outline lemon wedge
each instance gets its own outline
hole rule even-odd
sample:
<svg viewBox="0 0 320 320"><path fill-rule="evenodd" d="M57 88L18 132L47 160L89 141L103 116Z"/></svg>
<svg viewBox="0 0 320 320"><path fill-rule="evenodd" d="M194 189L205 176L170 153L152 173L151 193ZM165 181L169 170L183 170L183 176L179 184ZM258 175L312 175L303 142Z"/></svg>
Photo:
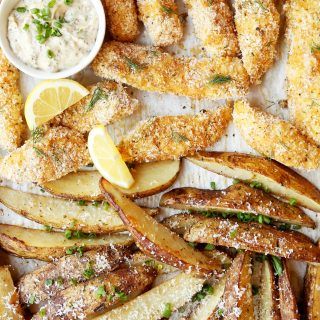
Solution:
<svg viewBox="0 0 320 320"><path fill-rule="evenodd" d="M91 158L95 166L102 176L111 183L126 189L130 188L133 184L134 180L128 168L121 155L107 131L103 125L93 128L90 132L88 138L88 147Z"/></svg>
<svg viewBox="0 0 320 320"><path fill-rule="evenodd" d="M79 83L75 81L67 79L62 79L58 80L49 80L41 82L34 88L28 96L25 105L25 116L29 129L32 130L50 120L70 106L76 103L84 97L89 94L89 91Z"/></svg>

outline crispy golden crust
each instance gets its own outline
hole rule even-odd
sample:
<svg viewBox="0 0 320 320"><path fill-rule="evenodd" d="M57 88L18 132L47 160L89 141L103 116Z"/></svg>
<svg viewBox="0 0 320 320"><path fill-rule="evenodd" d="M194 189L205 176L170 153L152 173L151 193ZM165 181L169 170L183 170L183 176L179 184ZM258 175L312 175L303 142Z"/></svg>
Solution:
<svg viewBox="0 0 320 320"><path fill-rule="evenodd" d="M276 52L276 46L278 38L280 25L280 16L276 8L273 0L235 0L235 22L244 66L250 76L252 83L256 84L261 82L261 78L273 63Z"/></svg>
<svg viewBox="0 0 320 320"><path fill-rule="evenodd" d="M77 170L81 167L90 163L90 157L87 149L87 145L85 137L77 131L62 127L51 128L41 137L35 143L31 137L24 145L7 156L1 161L0 166L1 176L7 179L18 183L31 182L43 183L48 181L55 180L69 173Z"/></svg>
<svg viewBox="0 0 320 320"><path fill-rule="evenodd" d="M306 313L306 320L320 320L320 303L319 305L320 297L320 266L307 265L307 271L305 276L304 285L304 309ZM320 241L317 245L320 246Z"/></svg>
<svg viewBox="0 0 320 320"><path fill-rule="evenodd" d="M140 123L134 131L126 136L121 142L118 147L120 152L125 160L129 162L144 162L164 160L175 159L188 155L194 154L197 150L206 148L213 145L224 133L231 118L231 110L230 106L220 107L216 112L208 111L202 114L194 115L167 116L159 117L154 117Z"/></svg>
<svg viewBox="0 0 320 320"><path fill-rule="evenodd" d="M249 252L242 252L237 255L227 273L226 277L227 281L226 282L224 294L222 300L224 305L222 309L223 311L223 319L230 320L254 320L254 310L252 290L251 283L252 274L251 263L251 256Z"/></svg>
<svg viewBox="0 0 320 320"><path fill-rule="evenodd" d="M245 101L237 101L234 106L233 118L235 123L245 141L254 149L265 156L272 158L286 165L300 169L317 169L320 165L320 148L310 139L302 134L298 129L288 122L280 119L257 108L250 107L249 103Z"/></svg>
<svg viewBox="0 0 320 320"><path fill-rule="evenodd" d="M173 189L167 193L163 194L160 201L161 206L184 210L201 211L217 211L217 214L224 212L235 212L233 213L244 212L251 213L256 215L260 214L282 222L310 227L315 227L315 222L310 218L299 208L281 201L258 189L252 188L247 185L242 183L229 186L226 190L205 190L193 188L185 188Z"/></svg>
<svg viewBox="0 0 320 320"><path fill-rule="evenodd" d="M106 272L109 272L115 269L123 262L125 258L129 258L129 250L120 246L112 246L101 250L92 250L84 253L83 256L75 255L67 255L32 272L27 274L20 279L19 284L19 291L20 301L27 305L33 295L34 299L34 303L37 304L50 298L57 294L60 291L72 286L72 282L77 283L85 282L87 280L83 274L90 262L95 275L96 277ZM50 279L53 282L51 286L46 285L46 280Z"/></svg>
<svg viewBox="0 0 320 320"><path fill-rule="evenodd" d="M0 48L0 147L7 150L11 151L19 147L23 142L26 132L26 126L23 117L23 108L22 97L19 88L19 71L11 65L5 57Z"/></svg>
<svg viewBox="0 0 320 320"><path fill-rule="evenodd" d="M298 307L296 299L291 282L289 273L286 260L282 258L283 271L281 275L279 276L278 280L279 300L279 304L281 319L288 319L299 320L300 318Z"/></svg>
<svg viewBox="0 0 320 320"><path fill-rule="evenodd" d="M104 6L107 20L107 24L110 32L112 36L115 40L127 42L132 42L138 37L139 33L138 17L136 7L135 0L104 0Z"/></svg>
<svg viewBox="0 0 320 320"><path fill-rule="evenodd" d="M240 52L233 18L233 14L226 0L187 0L188 12L192 19L196 35L201 41L207 52L212 55L217 57L224 56L237 56Z"/></svg>
<svg viewBox="0 0 320 320"><path fill-rule="evenodd" d="M159 46L166 46L174 44L179 42L183 35L183 27L178 14L178 9L175 0L138 0L137 2L139 13L139 19L143 22L150 37L154 45Z"/></svg>
<svg viewBox="0 0 320 320"><path fill-rule="evenodd" d="M320 34L319 30L320 4L319 0L291 0L286 2L287 32L287 37L289 45L289 53L287 67L288 91L288 104L291 116L294 121L299 128L313 139L320 145L320 46Z"/></svg>
<svg viewBox="0 0 320 320"><path fill-rule="evenodd" d="M145 266L123 267L114 271L77 285L68 288L60 292L44 306L46 313L46 318L51 319L69 320L88 319L121 305L128 300L131 300L145 291L150 287L156 276L156 272L153 268ZM43 318L39 313L32 318L38 320L42 320Z"/></svg>
<svg viewBox="0 0 320 320"><path fill-rule="evenodd" d="M122 85L112 81L104 81L89 87L90 94L71 107L67 108L64 112L53 119L52 123L56 126L61 125L78 131L82 133L87 133L95 126L101 124L108 125L132 114L139 106L139 101L130 97L130 96Z"/></svg>
<svg viewBox="0 0 320 320"><path fill-rule="evenodd" d="M105 44L96 58L93 63L93 69L96 74L102 77L129 84L142 90L176 94L200 99L205 98L218 99L243 96L248 92L249 80L247 73L238 58L227 57L227 58L212 59L208 58L199 59L188 57L175 57L167 53L163 53L154 47L150 47L133 44L125 44L117 42L110 42Z"/></svg>

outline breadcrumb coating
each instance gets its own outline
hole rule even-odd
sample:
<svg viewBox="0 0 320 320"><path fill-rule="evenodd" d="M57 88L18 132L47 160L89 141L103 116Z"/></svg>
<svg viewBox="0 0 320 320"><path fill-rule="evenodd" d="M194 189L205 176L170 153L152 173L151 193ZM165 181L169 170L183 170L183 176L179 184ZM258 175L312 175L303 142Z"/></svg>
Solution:
<svg viewBox="0 0 320 320"><path fill-rule="evenodd" d="M274 3L274 0L235 0L235 21L243 62L253 84L257 84L261 83L261 78L274 62L276 51L276 47L278 39L280 26L280 16Z"/></svg>
<svg viewBox="0 0 320 320"><path fill-rule="evenodd" d="M107 20L107 24L110 32L112 36L115 40L127 42L132 42L138 37L139 33L138 17L136 5L134 0L104 0L104 6Z"/></svg>
<svg viewBox="0 0 320 320"><path fill-rule="evenodd" d="M301 130L320 145L320 29L319 25L320 17L320 1L314 0L291 0L286 2L287 32L287 37L289 45L289 53L287 65L288 103L291 118Z"/></svg>
<svg viewBox="0 0 320 320"><path fill-rule="evenodd" d="M320 149L313 141L303 134L294 126L290 123L265 112L257 108L251 107L247 101L237 101L234 106L233 118L234 122L247 144L263 155L279 161L285 165L300 169L316 169L320 167Z"/></svg>
<svg viewBox="0 0 320 320"><path fill-rule="evenodd" d="M11 151L19 147L23 142L26 132L26 125L23 118L23 103L19 88L19 79L20 75L18 70L9 63L0 49L0 147L6 150Z"/></svg>
<svg viewBox="0 0 320 320"><path fill-rule="evenodd" d="M226 0L187 0L186 3L188 7L188 12L192 19L196 35L201 41L207 52L211 55L219 57L222 56L238 56L240 52L234 23L233 14Z"/></svg>
<svg viewBox="0 0 320 320"><path fill-rule="evenodd" d="M137 0L138 9L139 13L139 19L143 22L146 29L154 45L159 46L168 46L179 42L183 35L183 27L179 17L178 10L175 0Z"/></svg>
<svg viewBox="0 0 320 320"><path fill-rule="evenodd" d="M186 115L172 116L154 117L139 123L136 128L123 139L118 146L118 148L124 160L130 163L134 162L139 163L174 159L178 159L184 156L195 154L197 150L202 150L212 145L220 139L224 133L231 119L232 108L228 105L213 111L208 111L195 115Z"/></svg>
<svg viewBox="0 0 320 320"><path fill-rule="evenodd" d="M135 44L126 44L113 41L105 44L94 61L92 66L95 73L99 76L128 84L142 90L169 93L200 99L204 98L221 99L236 97L242 97L247 94L249 86L249 79L247 73L242 64L240 59L231 57L219 58L208 58L198 59L191 57L175 57L169 54L161 51L155 47L143 46Z"/></svg>
<svg viewBox="0 0 320 320"><path fill-rule="evenodd" d="M53 180L56 180L69 173L77 170L81 167L90 163L90 157L87 148L87 142L84 136L76 130L72 130L64 127L54 127L49 129L41 136L40 134L31 138L21 147L15 150L4 158L0 163L0 167L1 177L17 183L31 182L42 183Z"/></svg>
<svg viewBox="0 0 320 320"><path fill-rule="evenodd" d="M78 131L82 133L87 133L95 126L101 124L107 125L115 122L132 114L139 106L139 101L130 97L126 90L122 85L112 81L104 81L94 85L89 88L90 94L74 105L65 110L64 112L53 119L52 124L64 126Z"/></svg>

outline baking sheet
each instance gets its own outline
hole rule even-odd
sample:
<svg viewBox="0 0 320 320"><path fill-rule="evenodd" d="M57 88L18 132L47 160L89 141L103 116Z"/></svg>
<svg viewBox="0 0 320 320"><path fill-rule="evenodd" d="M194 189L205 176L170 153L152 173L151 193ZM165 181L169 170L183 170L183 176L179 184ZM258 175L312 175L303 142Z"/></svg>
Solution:
<svg viewBox="0 0 320 320"><path fill-rule="evenodd" d="M155 93L142 92L132 88L132 95L139 99L142 105L141 109L132 116L108 128L116 141L120 140L123 135L136 125L139 120L152 116L159 115L195 114L202 109L213 109L225 103L225 101L214 101L206 100L198 101L187 98L170 95L162 95ZM286 99L285 84L285 67L287 51L283 35L279 42L279 48L275 64L265 77L262 85L250 89L249 99L252 103L262 106L268 111L284 119L288 119L288 111L279 106L280 101ZM210 182L215 181L218 189L225 188L233 182L227 178L209 172L183 160L182 170L178 179L171 188L189 186L204 188L210 188ZM187 15L187 11L182 1L178 1L179 5L179 11L185 19L185 25L184 38L180 45L167 48L169 52L179 55L205 56L199 41L195 37L191 20ZM227 151L236 151L257 154L243 140L234 126L230 124L225 136L214 146L212 150ZM10 264L14 273L14 278L18 279L21 275L34 269L45 263L33 260L25 260L0 252L0 265ZM30 221L14 213L0 204L0 223L14 224L36 228L41 228L41 225ZM294 286L298 297L301 297L302 280L305 270L305 264L291 261L289 266L294 278ZM313 230L304 228L301 230L314 240L318 240L320 232L319 223L320 219L315 212L305 210L317 223L317 228ZM38 81L23 74L21 74L21 88L24 98ZM92 70L88 69L73 77L84 85L96 82L97 78L92 74ZM37 187L31 184L17 185L7 181L2 181L1 184L25 191L43 194ZM320 188L320 170L310 172L300 171L298 172ZM157 206L161 194L138 200L140 204L151 206ZM150 40L143 30L138 42L144 44L149 44ZM171 212L167 210L163 213L167 216Z"/></svg>

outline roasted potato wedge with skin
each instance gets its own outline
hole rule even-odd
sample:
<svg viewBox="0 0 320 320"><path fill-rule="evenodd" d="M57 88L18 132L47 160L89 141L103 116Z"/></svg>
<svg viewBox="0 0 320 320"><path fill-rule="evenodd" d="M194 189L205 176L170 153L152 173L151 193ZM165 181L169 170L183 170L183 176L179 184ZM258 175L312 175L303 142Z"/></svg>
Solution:
<svg viewBox="0 0 320 320"><path fill-rule="evenodd" d="M129 320L157 320L162 318L166 306L169 302L173 311L184 305L187 301L191 300L192 296L201 290L204 280L192 274L181 273L173 278L159 285L122 306L111 311L99 317L95 318L97 320L121 320L125 319Z"/></svg>
<svg viewBox="0 0 320 320"><path fill-rule="evenodd" d="M121 268L83 283L70 287L56 294L55 297L48 301L46 305L42 308L45 312L46 319L65 320L87 319L118 306L130 299L134 298L149 288L154 280L157 274L155 269L147 266L140 266L131 268L125 267ZM44 319L40 314L41 310L32 319L39 320Z"/></svg>
<svg viewBox="0 0 320 320"><path fill-rule="evenodd" d="M276 285L273 267L272 267L270 263L266 258L266 260L259 262L255 260L253 264L253 274L252 279L257 281L252 281L255 288L257 292L254 296L255 312L257 316L257 320L281 320L280 314L280 310L278 304L279 299L278 292Z"/></svg>
<svg viewBox="0 0 320 320"><path fill-rule="evenodd" d="M132 199L147 197L158 193L170 187L175 181L180 171L180 161L165 160L163 161L139 164L130 169L131 172L135 181L132 187L128 189L119 189L125 194ZM99 187L99 183L101 176L98 171L79 171L81 172L71 173L58 180L46 183L42 186L45 190L54 195L60 197L77 200L86 200L88 201L103 200L103 195L102 195Z"/></svg>
<svg viewBox="0 0 320 320"><path fill-rule="evenodd" d="M241 222L231 219L207 218L198 214L180 214L176 217L167 218L165 222L168 227L173 226L173 231L177 230L182 233L185 229L184 236L185 241L203 243L209 243L222 246L239 248L256 252L274 255L296 260L300 260L312 263L320 263L320 249L306 236L301 233L292 231L281 231L269 225L261 224L252 222L246 223Z"/></svg>
<svg viewBox="0 0 320 320"><path fill-rule="evenodd" d="M320 168L320 147L311 139L302 133L293 125L289 122L281 119L259 108L251 107L247 101L243 100L241 101L236 101L234 105L233 116L233 122L248 145L263 155L274 159L286 165L299 169L310 170Z"/></svg>
<svg viewBox="0 0 320 320"><path fill-rule="evenodd" d="M298 309L296 298L292 288L286 260L282 259L283 270L281 275L278 278L279 300L279 306L281 315L281 319L287 319L300 320L300 315Z"/></svg>
<svg viewBox="0 0 320 320"><path fill-rule="evenodd" d="M228 271L226 275L227 280L225 286L224 294L222 299L224 306L222 310L223 312L223 319L234 320L238 319L241 320L254 320L254 308L252 290L251 280L252 276L251 261L251 254L248 252L241 252L235 258L232 265Z"/></svg>
<svg viewBox="0 0 320 320"><path fill-rule="evenodd" d="M305 302L306 318L308 320L320 320L320 303L319 305L320 297L320 266L307 265L307 272L305 276L305 299L304 304ZM320 246L320 243L317 244Z"/></svg>
<svg viewBox="0 0 320 320"><path fill-rule="evenodd" d="M24 319L21 308L19 304L18 292L15 287L8 267L1 266L0 269L0 319L20 320Z"/></svg>
<svg viewBox="0 0 320 320"><path fill-rule="evenodd" d="M243 183L239 183L228 187L226 190L205 190L193 188L184 188L174 189L163 195L160 201L160 206L168 207L176 209L199 211L236 212L240 212L251 213L256 215L260 214L281 222L315 228L315 222L310 218L299 208L283 202L258 189L252 188Z"/></svg>
<svg viewBox="0 0 320 320"><path fill-rule="evenodd" d="M66 229L79 230L88 233L112 233L126 230L126 228L116 211L110 206L97 203L84 205L80 205L77 202L22 192L5 187L0 187L0 202L17 213L33 221L52 227L59 229ZM159 213L159 209L152 209L144 208L148 214L155 215Z"/></svg>
<svg viewBox="0 0 320 320"><path fill-rule="evenodd" d="M20 301L25 304L29 303L32 296L35 305L54 296L58 292L67 288L74 283L79 283L84 282L88 279L84 275L85 270L88 268L88 263L91 267L95 277L103 273L112 271L118 267L127 258L129 258L129 252L127 248L120 246L112 246L99 250L93 250L85 252L82 257L78 254L65 256L34 271L23 276L19 282L19 291ZM46 285L49 281L50 285Z"/></svg>
<svg viewBox="0 0 320 320"><path fill-rule="evenodd" d="M75 248L75 253L80 247L84 251L100 248L112 245L130 245L133 243L133 239L126 234L115 234L98 236L94 238L78 239L67 239L63 233L59 232L50 232L41 230L25 228L18 226L0 224L0 247L9 252L20 257L49 261L66 255L66 250Z"/></svg>
<svg viewBox="0 0 320 320"><path fill-rule="evenodd" d="M217 260L211 260L206 256L190 247L186 242L177 235L148 215L143 210L103 178L100 183L101 189L107 200L118 212L122 220L127 226L129 231L142 252L160 261L178 268L182 270L186 270L209 274L212 272L221 270L221 263Z"/></svg>
<svg viewBox="0 0 320 320"><path fill-rule="evenodd" d="M238 179L250 182L256 181L261 183L272 193L286 199L296 199L297 204L315 211L320 212L320 191L311 183L306 179L291 169L273 160L266 158L247 154L232 152L203 152L198 153L196 156L188 158L193 163L208 170L231 178Z"/></svg>

